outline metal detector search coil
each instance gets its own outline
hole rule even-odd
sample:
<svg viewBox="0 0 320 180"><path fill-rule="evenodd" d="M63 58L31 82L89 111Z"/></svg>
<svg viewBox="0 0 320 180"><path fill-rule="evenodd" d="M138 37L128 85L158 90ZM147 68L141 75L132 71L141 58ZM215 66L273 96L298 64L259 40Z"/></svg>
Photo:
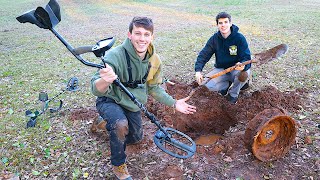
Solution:
<svg viewBox="0 0 320 180"><path fill-rule="evenodd" d="M54 113L60 111L63 105L63 101L62 100L58 100L59 104L57 107L53 108L49 108L49 103L53 101L59 96L67 91L73 92L78 90L79 89L78 84L78 79L77 77L73 77L71 78L70 78L65 89L64 89L59 93L52 98L48 99L48 94L45 92L40 92L39 95L38 100L42 102L43 104L43 106L40 112L37 110L33 112L31 110L27 110L25 113L26 116L29 117L29 121L27 123L27 128L31 127L35 127L37 117L46 112L47 109L49 109L50 113Z"/></svg>
<svg viewBox="0 0 320 180"><path fill-rule="evenodd" d="M191 157L196 151L196 144L190 137L183 133L174 129L170 128L164 128L165 131L169 133L168 134L167 136L163 131L159 130L155 133L154 137L154 141L157 146L162 150L168 154L170 155L181 159L185 159Z"/></svg>

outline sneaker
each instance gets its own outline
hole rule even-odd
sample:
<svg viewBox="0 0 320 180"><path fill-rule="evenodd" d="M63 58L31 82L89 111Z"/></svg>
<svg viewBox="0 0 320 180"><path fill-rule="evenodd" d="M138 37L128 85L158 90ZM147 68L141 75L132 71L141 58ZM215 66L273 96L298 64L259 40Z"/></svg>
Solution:
<svg viewBox="0 0 320 180"><path fill-rule="evenodd" d="M96 131L99 129L105 131L106 131L106 122L101 116L97 116L99 117L96 117L93 123L92 124L92 125L90 129L92 133L98 132Z"/></svg>
<svg viewBox="0 0 320 180"><path fill-rule="evenodd" d="M245 84L244 85L240 90L245 90L249 88L249 81Z"/></svg>
<svg viewBox="0 0 320 180"><path fill-rule="evenodd" d="M229 84L228 88L223 90L220 90L217 92L223 96L226 96L230 87L232 84L231 80L230 82L229 80Z"/></svg>
<svg viewBox="0 0 320 180"><path fill-rule="evenodd" d="M119 166L113 166L113 172L116 176L118 179L123 180L132 180L132 178L128 171L127 166L125 163Z"/></svg>
<svg viewBox="0 0 320 180"><path fill-rule="evenodd" d="M223 96L226 96L228 92L228 89L223 89L225 90L220 90L217 92Z"/></svg>
<svg viewBox="0 0 320 180"><path fill-rule="evenodd" d="M238 97L233 97L229 94L228 93L227 99L230 103L235 104L237 103Z"/></svg>

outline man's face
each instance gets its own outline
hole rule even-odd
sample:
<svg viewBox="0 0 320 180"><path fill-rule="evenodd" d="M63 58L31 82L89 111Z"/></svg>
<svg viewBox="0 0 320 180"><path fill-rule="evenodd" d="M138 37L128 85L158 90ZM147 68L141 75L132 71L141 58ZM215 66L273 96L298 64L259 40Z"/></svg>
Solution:
<svg viewBox="0 0 320 180"><path fill-rule="evenodd" d="M132 33L128 32L128 37L131 41L137 53L140 57L143 57L147 51L148 46L149 46L153 39L153 33L152 35L151 31L147 30L142 27L138 27L134 26L133 27Z"/></svg>
<svg viewBox="0 0 320 180"><path fill-rule="evenodd" d="M218 28L220 32L222 35L222 36L226 37L230 35L231 33L231 29L229 28L233 25L232 24L229 20L228 18L221 18L219 19L218 20Z"/></svg>

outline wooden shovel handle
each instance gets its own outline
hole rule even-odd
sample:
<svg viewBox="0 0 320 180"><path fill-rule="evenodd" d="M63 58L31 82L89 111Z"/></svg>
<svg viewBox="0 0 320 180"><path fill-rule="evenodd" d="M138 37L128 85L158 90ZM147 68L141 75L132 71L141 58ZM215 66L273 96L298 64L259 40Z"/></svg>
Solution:
<svg viewBox="0 0 320 180"><path fill-rule="evenodd" d="M207 77L207 78L212 79L220 76L232 71L236 69L236 67L249 64L251 63L255 63L259 61L255 59L251 60L249 60L244 62L237 65L235 65L226 69L222 71L212 75L212 76Z"/></svg>
<svg viewBox="0 0 320 180"><path fill-rule="evenodd" d="M232 71L236 69L236 67L249 64L251 63L255 63L259 61L256 59L251 59L253 60L249 60L241 63L237 65L235 65L226 69L222 71L212 75L208 77L205 78L209 78L208 79L204 81L201 85L202 85L206 84L209 80L220 76Z"/></svg>

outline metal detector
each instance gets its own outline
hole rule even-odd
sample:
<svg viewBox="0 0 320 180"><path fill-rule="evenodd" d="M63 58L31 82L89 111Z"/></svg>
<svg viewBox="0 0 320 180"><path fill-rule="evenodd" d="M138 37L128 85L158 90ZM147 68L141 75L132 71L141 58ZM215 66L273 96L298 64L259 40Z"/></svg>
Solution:
<svg viewBox="0 0 320 180"><path fill-rule="evenodd" d="M27 128L31 127L35 127L37 118L38 117L44 113L49 109L50 113L54 113L59 111L60 110L61 110L63 103L62 99L58 101L59 103L58 107L53 108L49 108L49 103L53 101L59 96L67 91L73 92L74 91L78 90L78 79L77 77L73 77L71 78L70 78L65 89L64 89L59 93L53 97L49 99L48 96L49 95L45 92L40 92L39 95L38 100L42 102L42 108L40 111L40 112L37 110L33 112L31 110L27 110L25 113L26 116L30 118L28 122L27 123Z"/></svg>
<svg viewBox="0 0 320 180"><path fill-rule="evenodd" d="M28 22L36 25L41 28L50 30L66 47L76 58L84 64L88 66L99 68L104 68L104 65L92 63L87 61L81 57L81 54L89 52L93 52L96 57L102 58L104 55L104 53L112 47L115 41L113 37L101 40L93 46L85 46L74 48L53 28L61 21L60 9L59 4L54 0L50 0L50 1L45 8L41 7L36 8L36 10L31 10L16 18L20 23L24 23ZM170 128L164 128L159 122L156 118L154 114L150 113L144 105L138 101L132 93L121 83L119 79L116 79L113 83L123 90L128 96L141 110L159 129L155 134L154 139L155 144L162 150L166 153L174 157L184 159L188 158L194 155L196 151L196 144L190 137L183 133L177 130Z"/></svg>

